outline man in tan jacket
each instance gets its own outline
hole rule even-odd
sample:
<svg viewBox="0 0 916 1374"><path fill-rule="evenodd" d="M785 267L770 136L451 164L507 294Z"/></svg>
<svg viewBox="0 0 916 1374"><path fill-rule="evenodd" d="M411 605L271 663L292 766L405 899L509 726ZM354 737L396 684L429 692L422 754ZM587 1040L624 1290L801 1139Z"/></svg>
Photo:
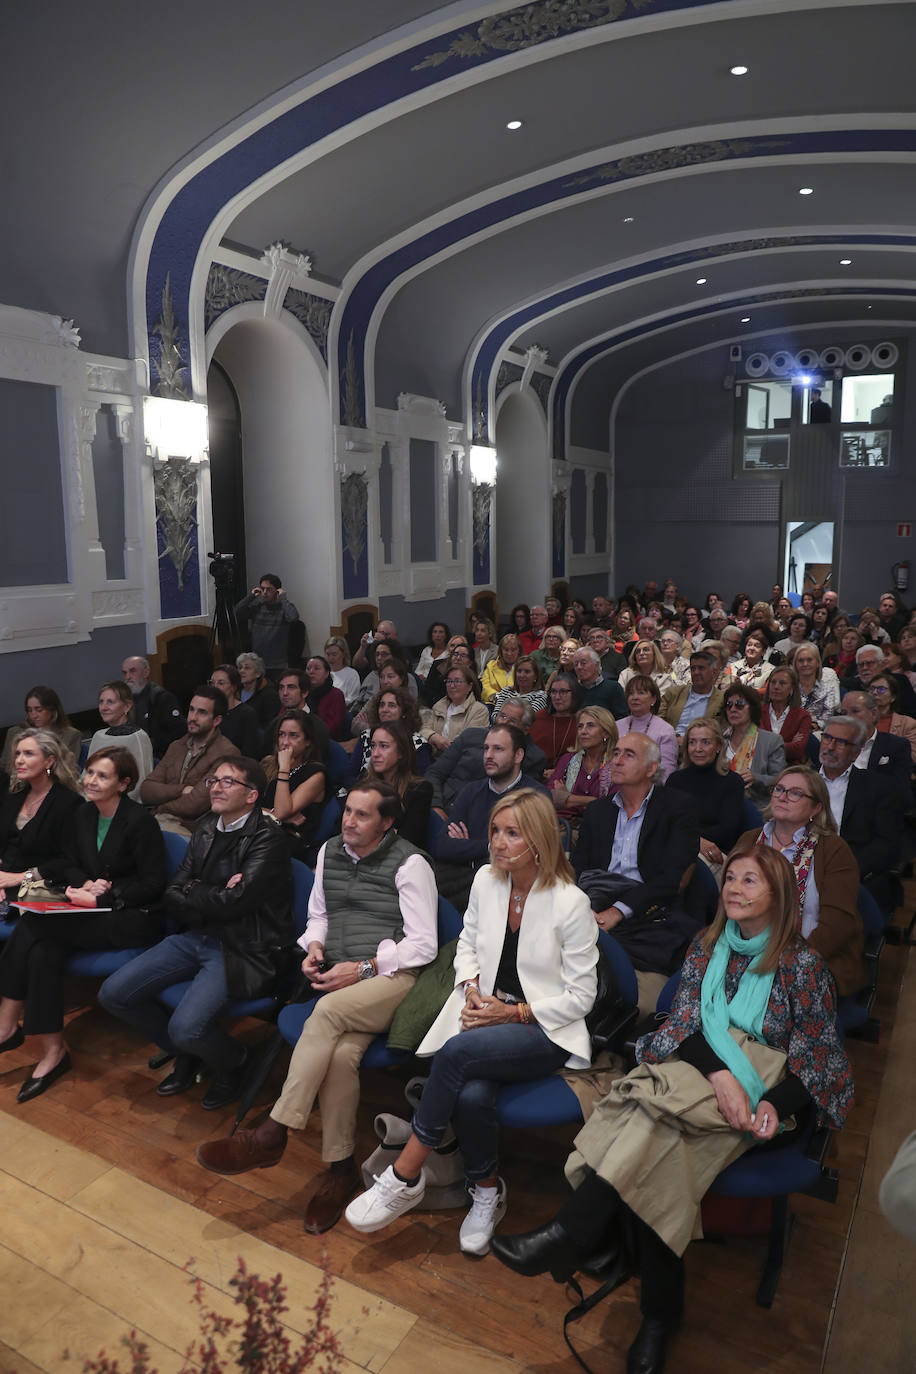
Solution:
<svg viewBox="0 0 916 1374"><path fill-rule="evenodd" d="M195 822L210 809L210 795L205 781L222 758L239 756L239 750L220 733L219 725L229 706L222 691L209 685L201 685L195 689L187 714L187 734L171 744L162 759L141 785L140 798L145 805L153 807L161 828L188 836Z"/></svg>

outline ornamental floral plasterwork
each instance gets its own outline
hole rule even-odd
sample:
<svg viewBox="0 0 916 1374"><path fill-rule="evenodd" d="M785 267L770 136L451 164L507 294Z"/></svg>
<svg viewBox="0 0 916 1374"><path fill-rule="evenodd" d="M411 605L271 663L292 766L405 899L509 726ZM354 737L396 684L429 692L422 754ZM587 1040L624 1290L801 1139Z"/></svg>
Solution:
<svg viewBox="0 0 916 1374"><path fill-rule="evenodd" d="M790 147L790 139L755 139L715 140L662 148L613 160L564 182L564 189L607 183L653 175L658 173L748 156L754 152L769 151L782 151Z"/></svg>
<svg viewBox="0 0 916 1374"><path fill-rule="evenodd" d="M478 374L474 397L472 427L472 437L474 441L485 443L488 437L487 414L483 391L483 377Z"/></svg>
<svg viewBox="0 0 916 1374"><path fill-rule="evenodd" d="M327 343L333 301L295 289L288 289L283 306L303 325L318 348L325 363L327 362Z"/></svg>
<svg viewBox="0 0 916 1374"><path fill-rule="evenodd" d="M535 372L532 377L530 387L538 399L546 414L548 410L548 399L553 379L551 375L545 373Z"/></svg>
<svg viewBox="0 0 916 1374"><path fill-rule="evenodd" d="M490 517L492 496L494 488L490 483L479 483L472 486L472 517L474 546L479 560L484 558L488 546L490 526Z"/></svg>
<svg viewBox="0 0 916 1374"><path fill-rule="evenodd" d="M499 396L508 386L521 381L524 369L518 365L504 361L500 364L497 374L495 385L495 396Z"/></svg>
<svg viewBox="0 0 916 1374"><path fill-rule="evenodd" d="M212 263L208 275L205 298L205 325L208 329L219 316L233 306L254 301L263 301L268 285L263 279L218 263Z"/></svg>
<svg viewBox="0 0 916 1374"><path fill-rule="evenodd" d="M351 428L364 428L365 423L360 394L359 375L356 358L354 334L352 330L348 338L343 390L344 424Z"/></svg>
<svg viewBox="0 0 916 1374"><path fill-rule="evenodd" d="M340 484L341 506L345 546L352 560L355 574L365 548L368 502L368 484L364 472L351 472Z"/></svg>
<svg viewBox="0 0 916 1374"><path fill-rule="evenodd" d="M164 545L160 558L168 557L176 570L178 588L184 588L184 570L193 551L196 534L195 520L197 500L197 468L186 461L171 459L154 470L153 477L158 522L162 532Z"/></svg>
<svg viewBox="0 0 916 1374"><path fill-rule="evenodd" d="M66 319L60 316L53 316L53 325L61 342L72 347L79 348L81 341L79 330L72 319Z"/></svg>
<svg viewBox="0 0 916 1374"><path fill-rule="evenodd" d="M559 554L565 550L566 506L567 499L565 491L556 491L553 497L552 506L553 546L555 551Z"/></svg>
<svg viewBox="0 0 916 1374"><path fill-rule="evenodd" d="M438 67L451 60L464 61L476 58L485 58L519 51L577 32L612 23L646 8L653 0L537 0L504 14L488 18L461 31L445 48L427 55L413 70Z"/></svg>
<svg viewBox="0 0 916 1374"><path fill-rule="evenodd" d="M152 331L160 340L159 358L151 359L158 378L153 394L170 399L190 399L183 377L187 369L182 365L182 350L180 333L174 314L170 274L168 273L163 287L161 307L162 312Z"/></svg>

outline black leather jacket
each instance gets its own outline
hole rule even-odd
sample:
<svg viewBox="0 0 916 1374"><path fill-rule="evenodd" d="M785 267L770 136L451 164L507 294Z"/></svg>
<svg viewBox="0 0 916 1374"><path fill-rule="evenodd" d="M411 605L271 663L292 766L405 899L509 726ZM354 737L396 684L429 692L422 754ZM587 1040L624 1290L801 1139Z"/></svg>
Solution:
<svg viewBox="0 0 916 1374"><path fill-rule="evenodd" d="M234 832L236 842L227 848L220 859L217 881L199 879L214 839L218 817L210 813L197 826L189 842L187 853L165 893L166 910L187 926L221 938L229 996L234 999L259 997L269 993L284 962L281 950L293 946L292 881L288 846L281 829L255 806L244 825ZM230 890L225 886L231 876L241 871L243 880Z"/></svg>

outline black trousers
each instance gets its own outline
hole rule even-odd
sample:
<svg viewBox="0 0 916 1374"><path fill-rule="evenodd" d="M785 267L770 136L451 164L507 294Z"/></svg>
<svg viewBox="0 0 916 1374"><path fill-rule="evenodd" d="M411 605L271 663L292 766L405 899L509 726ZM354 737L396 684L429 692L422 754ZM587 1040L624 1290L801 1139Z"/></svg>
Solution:
<svg viewBox="0 0 916 1374"><path fill-rule="evenodd" d="M583 1258L605 1248L609 1241L617 1248L625 1248L641 1279L641 1309L643 1316L675 1321L682 1315L684 1296L684 1262L624 1203L615 1189L590 1170L588 1176L561 1208L556 1219L564 1228Z"/></svg>
<svg viewBox="0 0 916 1374"><path fill-rule="evenodd" d="M26 1035L53 1034L63 1028L64 980L68 958L74 950L122 949L154 943L161 937L161 919L157 913L128 909L106 912L75 908L72 913L54 914L22 913L0 957L0 996L25 1002L23 1029Z"/></svg>

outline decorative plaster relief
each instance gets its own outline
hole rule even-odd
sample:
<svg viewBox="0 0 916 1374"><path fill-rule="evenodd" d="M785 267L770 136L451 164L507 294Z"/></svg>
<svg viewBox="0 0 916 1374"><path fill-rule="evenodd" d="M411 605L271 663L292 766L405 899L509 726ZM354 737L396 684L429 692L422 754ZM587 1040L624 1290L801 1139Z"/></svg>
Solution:
<svg viewBox="0 0 916 1374"><path fill-rule="evenodd" d="M444 417L446 413L446 405L437 399L414 394L401 392L397 397L398 411L416 415Z"/></svg>
<svg viewBox="0 0 916 1374"><path fill-rule="evenodd" d="M333 302L322 297L291 288L285 295L284 308L302 323L318 348L323 360L327 363L327 343Z"/></svg>
<svg viewBox="0 0 916 1374"><path fill-rule="evenodd" d="M356 571L365 548L368 502L368 485L364 472L349 472L340 485L341 509L345 543L345 547L351 558Z"/></svg>
<svg viewBox="0 0 916 1374"><path fill-rule="evenodd" d="M182 359L182 341L174 313L170 273L167 273L161 300L161 315L151 331L159 340L159 357L152 356L151 361L158 378L153 394L172 399L191 399L184 379L188 370Z"/></svg>
<svg viewBox="0 0 916 1374"><path fill-rule="evenodd" d="M506 388L515 383L520 383L524 374L524 368L514 363L503 361L500 365L497 373L494 392L497 398Z"/></svg>
<svg viewBox="0 0 916 1374"><path fill-rule="evenodd" d="M60 316L53 316L52 320L60 343L75 348L79 348L81 342L79 330L72 319L65 319Z"/></svg>
<svg viewBox="0 0 916 1374"><path fill-rule="evenodd" d="M116 617L141 622L144 618L143 594L140 590L122 590L109 589L92 592L92 612L94 621Z"/></svg>
<svg viewBox="0 0 916 1374"><path fill-rule="evenodd" d="M268 284L261 278L218 263L211 263L207 280L204 305L205 325L207 330L219 316L233 306L264 299Z"/></svg>
<svg viewBox="0 0 916 1374"><path fill-rule="evenodd" d="M86 381L89 390L121 394L130 394L132 390L132 378L128 368L123 369L95 364L86 366Z"/></svg>
<svg viewBox="0 0 916 1374"><path fill-rule="evenodd" d="M171 459L165 463L154 468L153 477L157 513L165 544L162 556L168 556L176 571L179 590L184 587L184 570L195 547L196 531L195 515L197 502L197 468L186 461Z"/></svg>
<svg viewBox="0 0 916 1374"><path fill-rule="evenodd" d="M489 483L480 483L472 487L473 536L475 549L479 558L483 558L489 546L490 517L493 488Z"/></svg>
<svg viewBox="0 0 916 1374"><path fill-rule="evenodd" d="M361 370L357 364L355 340L352 329L348 338L343 383L343 419L346 426L353 428L364 428L365 423L360 376Z"/></svg>
<svg viewBox="0 0 916 1374"><path fill-rule="evenodd" d="M548 414L549 395L553 380L550 374L536 372L531 379L530 388L540 403L545 413Z"/></svg>
<svg viewBox="0 0 916 1374"><path fill-rule="evenodd" d="M520 51L574 32L610 23L620 19L629 11L636 12L646 7L650 0L536 0L506 13L488 18L459 32L446 47L429 54L413 67L413 71L439 67L447 62L489 57Z"/></svg>

